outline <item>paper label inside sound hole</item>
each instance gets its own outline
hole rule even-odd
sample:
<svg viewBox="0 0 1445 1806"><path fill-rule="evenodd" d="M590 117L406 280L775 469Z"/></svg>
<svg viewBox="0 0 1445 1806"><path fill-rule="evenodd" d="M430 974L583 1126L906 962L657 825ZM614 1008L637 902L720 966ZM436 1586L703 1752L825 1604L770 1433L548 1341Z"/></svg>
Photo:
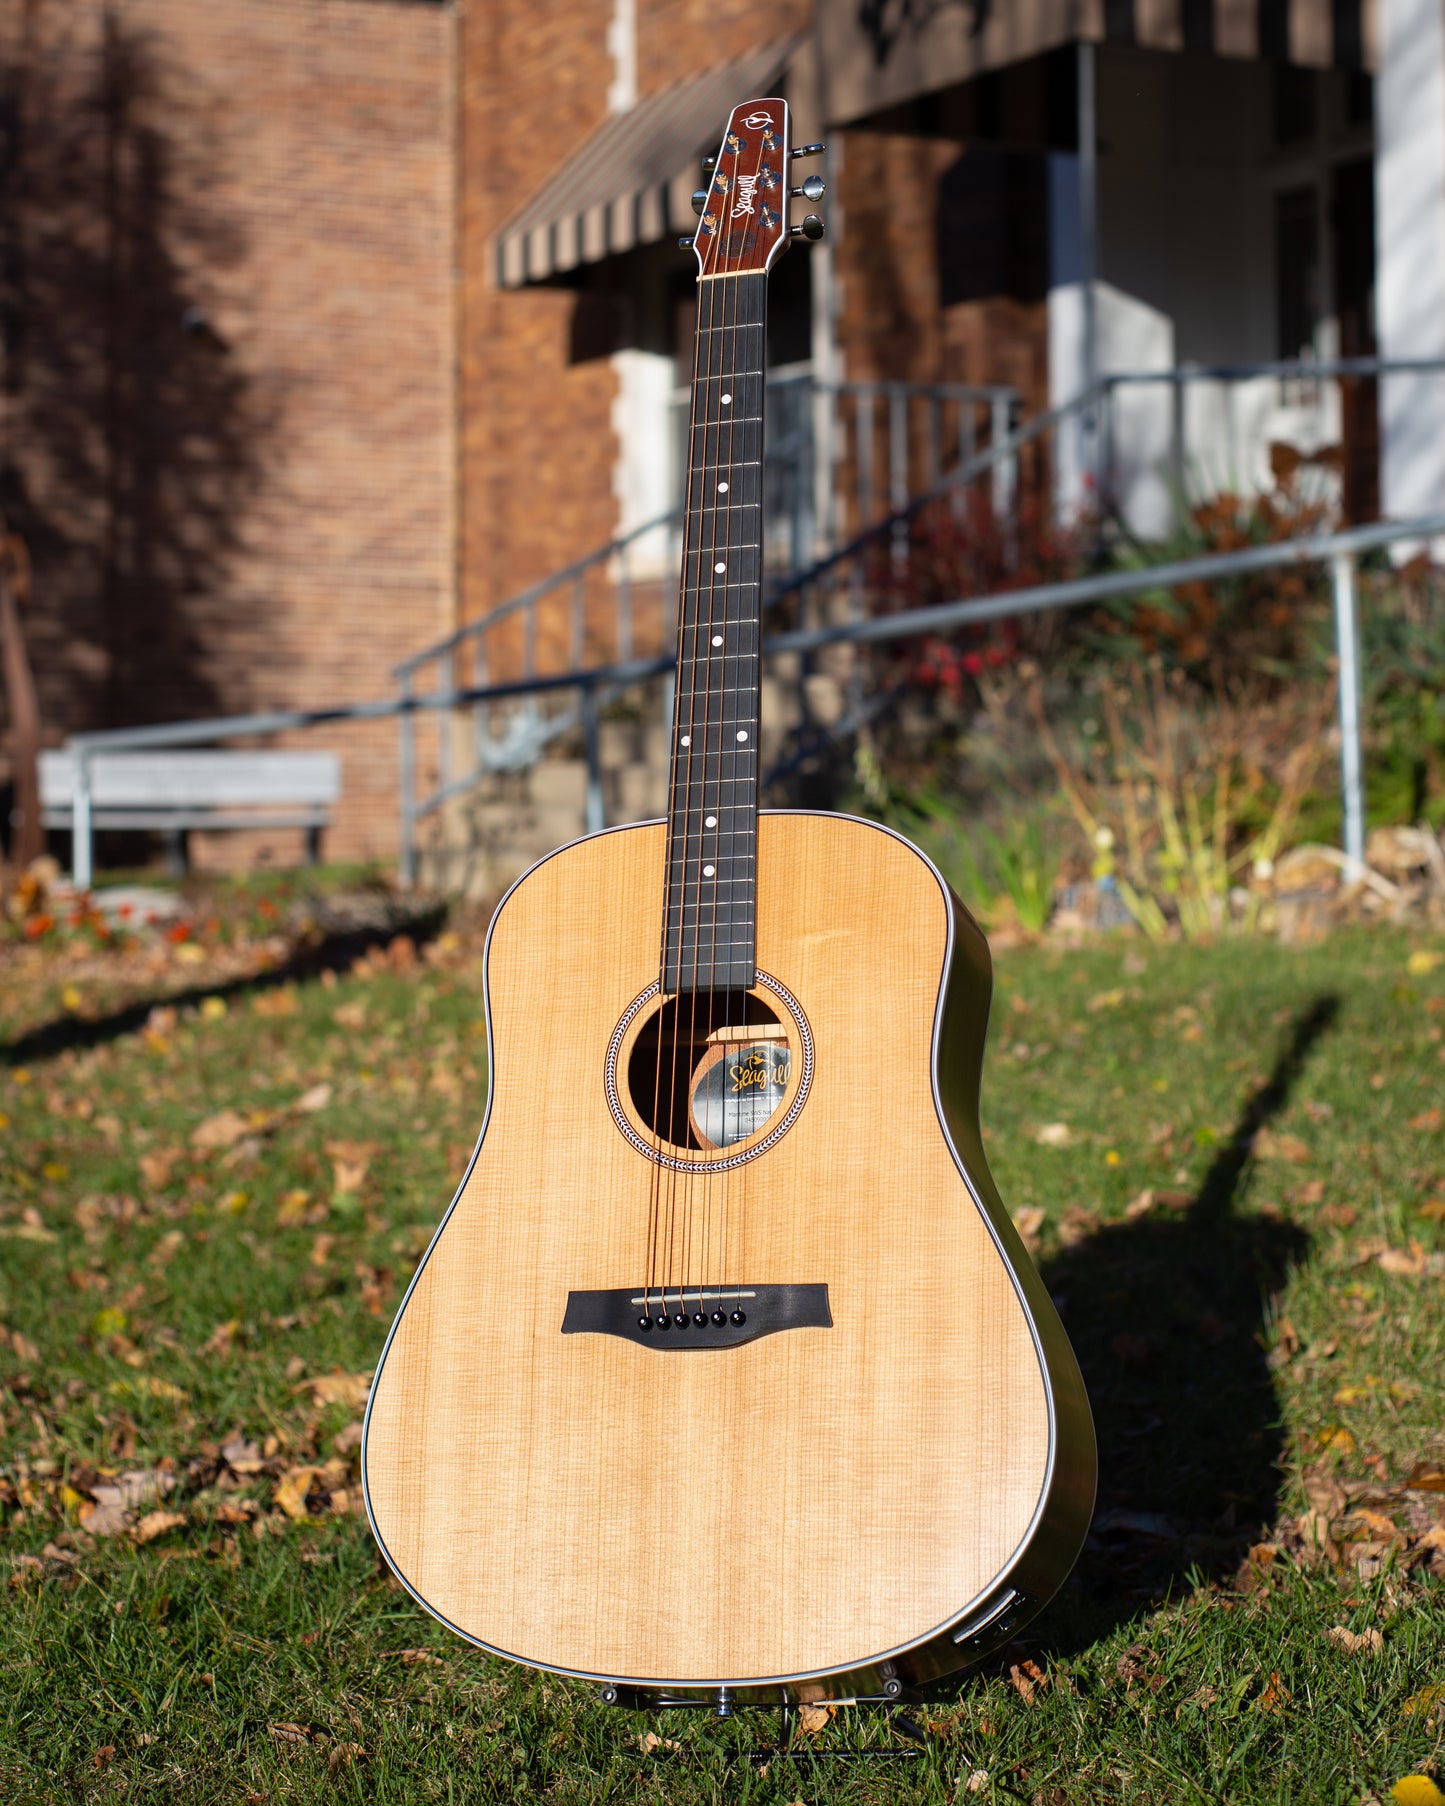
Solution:
<svg viewBox="0 0 1445 1806"><path fill-rule="evenodd" d="M709 1050L693 1073L690 1114L693 1130L703 1147L727 1148L758 1134L785 1099L791 1075L792 1051L773 1040L717 1046Z"/></svg>

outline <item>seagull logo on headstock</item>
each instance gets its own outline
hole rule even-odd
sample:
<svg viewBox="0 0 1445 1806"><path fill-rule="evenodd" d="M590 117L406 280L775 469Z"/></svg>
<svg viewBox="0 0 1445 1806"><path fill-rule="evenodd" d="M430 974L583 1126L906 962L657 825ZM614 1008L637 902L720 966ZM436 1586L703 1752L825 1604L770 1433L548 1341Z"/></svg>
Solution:
<svg viewBox="0 0 1445 1806"><path fill-rule="evenodd" d="M736 180L737 197L731 212L731 218L737 218L743 215L751 215L753 210L755 191L758 179L756 175L739 175Z"/></svg>
<svg viewBox="0 0 1445 1806"><path fill-rule="evenodd" d="M757 129L764 126L771 127L773 123L771 114L763 112L755 112L748 115L742 123L750 129Z"/></svg>

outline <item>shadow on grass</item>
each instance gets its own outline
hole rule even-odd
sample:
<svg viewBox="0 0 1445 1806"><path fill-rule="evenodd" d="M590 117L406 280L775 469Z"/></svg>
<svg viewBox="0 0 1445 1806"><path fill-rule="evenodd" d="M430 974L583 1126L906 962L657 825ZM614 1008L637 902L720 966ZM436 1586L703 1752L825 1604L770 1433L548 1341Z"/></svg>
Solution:
<svg viewBox="0 0 1445 1806"><path fill-rule="evenodd" d="M1135 1616L1146 1603L1183 1590L1193 1569L1208 1580L1231 1575L1249 1546L1260 1540L1276 1514L1285 1441L1282 1411L1263 1343L1271 1302L1310 1244L1301 1228L1273 1216L1236 1214L1236 1201L1255 1135L1283 1108L1316 1042L1328 1032L1338 1012L1338 998L1323 995L1300 1014L1268 1079L1251 1097L1188 1207L1179 1213L1158 1209L1136 1222L1109 1226L1046 1262L1044 1280L1058 1300L1088 1388L1099 1441L1099 1488L1094 1527L1071 1582L1035 1627L1035 1638L1062 1653L1088 1646Z"/></svg>
<svg viewBox="0 0 1445 1806"><path fill-rule="evenodd" d="M46 1022L0 1045L0 1068L21 1066L49 1059L69 1050L94 1048L141 1029L156 1006L182 1008L214 995L228 1000L292 983L317 979L324 969L344 973L361 956L405 933L419 946L434 938L445 922L446 910L444 904L433 904L402 917L352 926L303 939L283 961L263 972L223 981L204 981L178 991L153 993L94 1019L68 1015Z"/></svg>

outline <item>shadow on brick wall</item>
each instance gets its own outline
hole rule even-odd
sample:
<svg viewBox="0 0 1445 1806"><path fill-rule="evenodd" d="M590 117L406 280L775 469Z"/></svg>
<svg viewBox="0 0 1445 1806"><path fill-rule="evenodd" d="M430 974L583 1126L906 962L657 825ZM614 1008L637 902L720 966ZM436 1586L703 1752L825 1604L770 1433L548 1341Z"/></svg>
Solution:
<svg viewBox="0 0 1445 1806"><path fill-rule="evenodd" d="M227 658L240 643L268 631L262 606L237 599L235 573L244 522L251 530L273 420L226 334L233 315L215 305L245 255L244 234L224 214L225 171L216 148L214 100L164 63L155 41L95 7L36 11L25 40L6 57L0 106L0 328L4 335L4 442L0 446L0 509L30 547L35 569L35 603L29 631L48 743L76 730L214 712L248 700L227 690L226 671L256 661Z"/></svg>

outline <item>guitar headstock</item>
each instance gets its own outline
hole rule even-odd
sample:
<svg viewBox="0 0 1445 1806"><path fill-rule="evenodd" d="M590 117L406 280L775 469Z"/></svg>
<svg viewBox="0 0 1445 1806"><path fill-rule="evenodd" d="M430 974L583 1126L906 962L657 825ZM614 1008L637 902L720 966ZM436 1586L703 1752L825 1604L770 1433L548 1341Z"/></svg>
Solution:
<svg viewBox="0 0 1445 1806"><path fill-rule="evenodd" d="M700 278L766 272L789 238L790 168L793 157L822 149L817 145L795 154L790 143L790 121L787 103L778 97L747 101L733 110L712 166L707 188L693 199L701 214L691 244L698 257ZM810 216L804 236L821 237L821 222ZM822 189L815 179L808 184L808 199Z"/></svg>

